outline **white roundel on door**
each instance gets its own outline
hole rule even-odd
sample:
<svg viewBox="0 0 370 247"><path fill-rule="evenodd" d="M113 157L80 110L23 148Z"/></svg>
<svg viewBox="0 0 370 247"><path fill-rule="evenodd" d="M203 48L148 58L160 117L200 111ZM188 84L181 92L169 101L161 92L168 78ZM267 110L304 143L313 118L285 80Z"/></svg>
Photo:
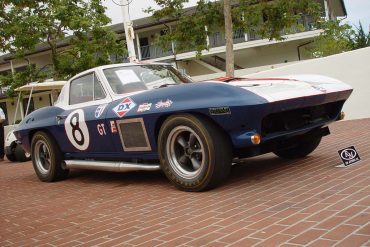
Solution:
<svg viewBox="0 0 370 247"><path fill-rule="evenodd" d="M83 151L87 149L89 145L89 133L88 128L85 121L84 113L82 109L77 109L69 114L64 124L65 126L65 130L68 138L72 145L79 150Z"/></svg>

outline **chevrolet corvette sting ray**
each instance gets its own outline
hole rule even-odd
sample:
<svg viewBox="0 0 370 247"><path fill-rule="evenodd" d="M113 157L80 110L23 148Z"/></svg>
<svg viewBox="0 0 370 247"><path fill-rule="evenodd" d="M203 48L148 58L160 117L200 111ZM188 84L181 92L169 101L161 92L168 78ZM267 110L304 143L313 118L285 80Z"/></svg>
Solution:
<svg viewBox="0 0 370 247"><path fill-rule="evenodd" d="M225 180L233 163L240 159L271 152L283 158L302 158L314 151L320 143L322 137L329 134L328 124L341 119L343 115L341 111L343 105L352 92L352 88L344 83L331 78L315 75L301 75L261 79L233 78L195 83L168 64L116 64L98 67L85 71L71 78L63 88L55 105L37 110L28 115L15 130L16 139L31 155L35 171L40 180L47 182L61 180L67 177L69 170L75 168L114 171L149 170L161 169L172 183L180 189L188 191L200 191L213 188Z"/></svg>

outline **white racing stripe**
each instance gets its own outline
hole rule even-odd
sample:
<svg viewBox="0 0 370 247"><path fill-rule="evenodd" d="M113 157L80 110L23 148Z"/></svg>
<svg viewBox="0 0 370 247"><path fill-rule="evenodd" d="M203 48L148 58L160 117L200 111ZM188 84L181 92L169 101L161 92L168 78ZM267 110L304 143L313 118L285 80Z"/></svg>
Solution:
<svg viewBox="0 0 370 247"><path fill-rule="evenodd" d="M262 79L247 79L244 81L232 81L227 84L229 84L240 87L264 98L268 101L271 102L279 101L289 99L304 97L343 91L349 90L353 89L350 86L340 81L328 77L316 75L297 75L293 76L289 76L279 77L285 79L276 79L272 78Z"/></svg>

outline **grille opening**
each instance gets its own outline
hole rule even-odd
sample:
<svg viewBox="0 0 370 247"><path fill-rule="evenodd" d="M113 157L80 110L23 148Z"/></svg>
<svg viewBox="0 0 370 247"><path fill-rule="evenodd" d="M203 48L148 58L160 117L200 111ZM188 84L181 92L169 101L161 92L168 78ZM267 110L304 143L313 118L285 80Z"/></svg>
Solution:
<svg viewBox="0 0 370 247"><path fill-rule="evenodd" d="M262 122L261 131L263 136L279 132L295 130L315 124L323 122L334 119L338 114L344 102L340 101L338 102L334 102L321 105L302 108L287 111L276 113L270 114L263 118Z"/></svg>

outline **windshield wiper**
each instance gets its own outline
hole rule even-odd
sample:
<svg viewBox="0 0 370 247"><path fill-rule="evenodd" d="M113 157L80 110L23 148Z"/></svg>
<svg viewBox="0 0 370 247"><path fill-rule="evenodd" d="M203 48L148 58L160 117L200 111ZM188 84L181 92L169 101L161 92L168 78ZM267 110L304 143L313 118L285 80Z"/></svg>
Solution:
<svg viewBox="0 0 370 247"><path fill-rule="evenodd" d="M178 85L175 83L167 83L163 84L159 86L155 86L152 88L156 89L163 88L169 86Z"/></svg>

